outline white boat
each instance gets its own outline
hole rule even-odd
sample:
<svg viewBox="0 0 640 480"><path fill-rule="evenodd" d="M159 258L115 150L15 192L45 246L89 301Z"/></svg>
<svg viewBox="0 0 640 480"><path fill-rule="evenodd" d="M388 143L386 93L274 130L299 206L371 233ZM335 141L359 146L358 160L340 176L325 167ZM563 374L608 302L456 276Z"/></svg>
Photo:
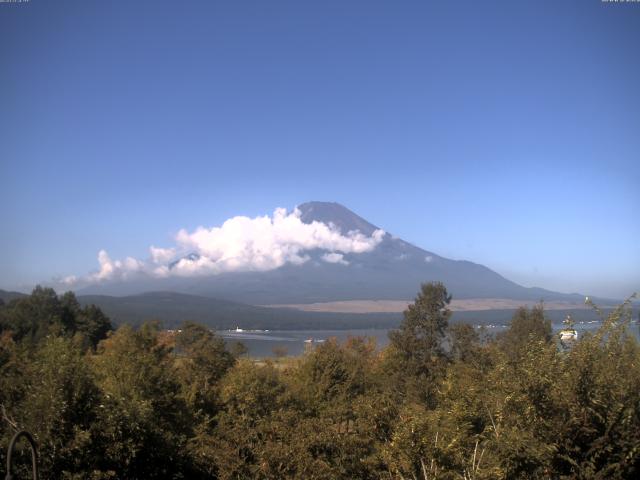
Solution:
<svg viewBox="0 0 640 480"><path fill-rule="evenodd" d="M578 333L574 326L574 321L569 313L564 321L565 327L558 333L561 345L566 349L570 348L573 343L577 341L578 337Z"/></svg>
<svg viewBox="0 0 640 480"><path fill-rule="evenodd" d="M578 338L578 332L574 329L564 329L559 332L560 340L562 342L569 342L576 341Z"/></svg>

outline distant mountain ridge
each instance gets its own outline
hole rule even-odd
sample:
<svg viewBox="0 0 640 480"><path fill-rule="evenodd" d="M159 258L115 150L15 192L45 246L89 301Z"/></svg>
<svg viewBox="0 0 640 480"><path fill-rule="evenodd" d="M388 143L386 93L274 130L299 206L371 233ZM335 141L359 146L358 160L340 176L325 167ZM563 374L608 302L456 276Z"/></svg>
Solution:
<svg viewBox="0 0 640 480"><path fill-rule="evenodd" d="M284 330L348 330L380 328L397 328L402 318L402 312L358 313L316 312L284 308L266 308L211 298L170 292L148 292L144 294L119 297L99 295L87 295L77 297L82 305L94 304L100 307L109 317L115 325L128 324L139 325L148 320L160 320L165 328L179 328L185 320L197 322L218 330L241 328L245 330L257 329ZM452 322L464 321L474 324L508 324L513 314L513 307L495 310L463 311L453 311ZM558 323L569 313L578 321L592 321L598 318L593 310L567 305L566 310L547 310L545 316Z"/></svg>
<svg viewBox="0 0 640 480"><path fill-rule="evenodd" d="M143 294L127 296L87 295L78 295L78 301L83 305L95 304L103 310L115 326L126 324L137 326L148 320L159 320L164 328L178 328L186 321L194 321L218 330L241 328L245 330L257 329L284 330L350 330L380 328L385 329L397 327L403 315L398 312L358 313L327 312L321 311L302 311L291 308L266 308L211 298L170 292L148 292ZM497 310L463 311L453 311L452 322L462 321L477 324L507 324L514 312L511 307ZM547 317L557 322L561 321L567 313L571 313L576 321L592 321L598 318L592 310L577 308L568 305L566 310L546 310ZM6 302L28 297L27 295L15 292L7 292L0 290L0 298L6 298L5 294L10 293L12 298Z"/></svg>
<svg viewBox="0 0 640 480"><path fill-rule="evenodd" d="M140 278L129 281L95 285L81 290L79 294L130 295L153 291L167 291L221 299L255 305L307 303L349 300L401 300L413 298L421 283L429 281L442 281L455 298L499 298L525 300L581 301L584 297L577 294L565 294L538 288L527 288L510 281L485 266L468 261L448 259L413 245L388 233L372 251L361 253L344 253L344 263L328 263L321 258L326 251L317 250L305 252L311 259L302 265L286 264L278 269L262 272L234 272L201 277ZM368 236L379 228L338 203L328 202L308 202L297 206L304 223L320 222L334 225L343 235L354 230Z"/></svg>
<svg viewBox="0 0 640 480"><path fill-rule="evenodd" d="M401 318L401 313L358 314L314 312L302 312L293 309L261 307L207 297L197 296L171 292L148 292L143 294L119 297L102 295L82 295L77 298L82 305L94 304L100 307L116 325L124 324L139 325L148 320L159 319L165 328L177 328L186 320L198 322L216 329L234 329L238 327L245 329L306 329L389 328L397 326Z"/></svg>
<svg viewBox="0 0 640 480"><path fill-rule="evenodd" d="M0 301L1 299L4 303L8 303L11 301L15 299L21 298L26 296L26 294L19 292L12 291L8 291L0 289Z"/></svg>

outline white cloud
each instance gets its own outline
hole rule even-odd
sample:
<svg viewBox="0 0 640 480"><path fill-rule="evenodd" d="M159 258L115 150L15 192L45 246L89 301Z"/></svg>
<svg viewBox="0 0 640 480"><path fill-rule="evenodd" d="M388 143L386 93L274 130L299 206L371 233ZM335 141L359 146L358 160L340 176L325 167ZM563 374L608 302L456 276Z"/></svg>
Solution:
<svg viewBox="0 0 640 480"><path fill-rule="evenodd" d="M426 256L424 260L425 260L426 263L431 263L433 261L433 257L430 255L428 256Z"/></svg>
<svg viewBox="0 0 640 480"><path fill-rule="evenodd" d="M116 279L125 279L135 274L143 273L155 277L207 275L238 271L264 271L276 269L286 264L301 265L309 260L308 250L325 250L322 260L331 263L349 264L343 257L348 253L361 253L373 250L384 238L385 232L377 229L370 237L354 230L343 235L334 225L319 222L303 223L299 209L289 213L284 208L275 209L273 216L261 216L253 218L242 216L233 217L217 227L199 227L191 232L182 228L175 237L176 245L169 248L149 247L150 258L145 262L129 257L122 260L112 260L104 249L98 255L100 270L83 279L92 283ZM167 264L173 258L180 258L174 264Z"/></svg>
<svg viewBox="0 0 640 480"><path fill-rule="evenodd" d="M329 263L335 263L340 264L347 265L350 263L344 259L344 255L339 253L328 253L321 256L322 260Z"/></svg>
<svg viewBox="0 0 640 480"><path fill-rule="evenodd" d="M176 253L174 248L170 248L166 249L156 247L152 245L149 249L151 257L152 262L157 264L166 263L175 257Z"/></svg>
<svg viewBox="0 0 640 480"><path fill-rule="evenodd" d="M305 263L309 258L304 252L315 249L346 253L359 253L372 251L382 239L385 233L378 229L370 238L356 231L350 232L344 235L334 226L318 222L308 224L301 221L300 213L297 209L290 213L283 209L276 209L272 217L266 216L252 218L240 216L229 219L219 227L208 228L200 227L191 233L181 229L176 238L180 250L197 252L199 258L190 260L184 259L178 262L174 268L179 275L212 274L233 271L264 271L278 268L288 263L297 264Z"/></svg>
<svg viewBox="0 0 640 480"><path fill-rule="evenodd" d="M145 264L142 262L132 257L128 257L123 260L117 260L113 261L105 250L100 250L98 256L98 260L100 267L99 271L89 276L89 281L96 282L117 279L125 279L131 276L132 274L142 272L145 270Z"/></svg>
<svg viewBox="0 0 640 480"><path fill-rule="evenodd" d="M159 278L165 278L169 276L170 276L170 270L168 266L164 265L153 268L151 271L152 276Z"/></svg>
<svg viewBox="0 0 640 480"><path fill-rule="evenodd" d="M76 284L78 282L78 278L74 275L70 275L65 277L61 280L61 283L67 286L71 286Z"/></svg>

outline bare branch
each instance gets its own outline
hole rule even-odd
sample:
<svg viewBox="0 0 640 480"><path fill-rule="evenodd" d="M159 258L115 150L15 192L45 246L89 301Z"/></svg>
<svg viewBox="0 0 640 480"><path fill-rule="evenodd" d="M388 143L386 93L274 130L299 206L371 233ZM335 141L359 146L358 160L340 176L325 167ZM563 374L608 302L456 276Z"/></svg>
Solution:
<svg viewBox="0 0 640 480"><path fill-rule="evenodd" d="M0 408L2 413L2 417L9 425L14 431L14 432L18 432L20 430L18 427L17 422L10 418L7 413L4 404L0 404Z"/></svg>

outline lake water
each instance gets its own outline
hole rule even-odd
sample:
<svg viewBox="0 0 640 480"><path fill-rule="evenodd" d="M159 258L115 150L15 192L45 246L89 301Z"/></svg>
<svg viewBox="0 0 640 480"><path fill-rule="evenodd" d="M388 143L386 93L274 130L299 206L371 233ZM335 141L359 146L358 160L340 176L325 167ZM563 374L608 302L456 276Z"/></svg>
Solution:
<svg viewBox="0 0 640 480"><path fill-rule="evenodd" d="M388 329L354 329L352 330L291 330L263 331L257 330L238 332L233 330L229 331L217 331L229 344L240 340L247 348L251 357L274 357L274 349L282 349L289 355L300 355L308 348L318 345L330 338L335 338L342 343L350 337L374 337L379 347L388 344Z"/></svg>
<svg viewBox="0 0 640 480"><path fill-rule="evenodd" d="M250 356L259 358L275 356L274 350L281 349L289 355L300 355L307 349L320 344L330 338L335 338L342 343L350 337L358 336L375 338L378 347L385 347L389 342L388 335L389 329L354 329L352 330L278 330L268 331L256 330L239 332L234 330L216 332L229 343L240 341L247 347ZM602 325L598 320L589 322L576 323L575 328L579 333L596 330ZM505 329L506 325L484 325L490 334L495 334ZM638 325L634 323L629 329L640 339ZM555 333L563 328L562 323L553 323Z"/></svg>

